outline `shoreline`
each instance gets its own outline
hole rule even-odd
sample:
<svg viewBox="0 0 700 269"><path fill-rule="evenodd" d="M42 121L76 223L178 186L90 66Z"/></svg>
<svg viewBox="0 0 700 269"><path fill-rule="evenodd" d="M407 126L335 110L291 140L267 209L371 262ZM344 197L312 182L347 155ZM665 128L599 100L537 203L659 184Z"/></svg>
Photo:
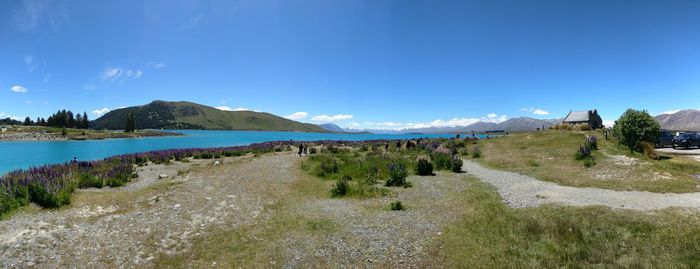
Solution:
<svg viewBox="0 0 700 269"><path fill-rule="evenodd" d="M58 141L65 141L74 140L78 141L85 140L102 140L109 139L132 138L158 137L171 136L184 136L184 134L170 131L150 130L142 130L132 133L127 133L111 131L105 131L85 130L77 132L72 130L65 136L61 135L61 133L47 132L8 132L0 133L0 142L5 142Z"/></svg>

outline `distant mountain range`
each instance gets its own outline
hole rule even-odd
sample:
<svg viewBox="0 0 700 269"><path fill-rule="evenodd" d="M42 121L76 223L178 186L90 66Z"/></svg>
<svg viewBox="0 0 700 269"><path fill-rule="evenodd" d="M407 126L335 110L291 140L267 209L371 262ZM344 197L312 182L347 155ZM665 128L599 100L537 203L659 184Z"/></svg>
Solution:
<svg viewBox="0 0 700 269"><path fill-rule="evenodd" d="M700 110L686 109L688 110L682 110L674 113L666 114L662 114L654 117L660 124L663 129L678 131L700 131Z"/></svg>
<svg viewBox="0 0 700 269"><path fill-rule="evenodd" d="M500 123L484 122L477 122L466 126L444 127L434 127L418 128L395 130L365 129L364 131L375 133L397 134L412 133L434 134L445 133L461 133L482 132L496 130L502 130L508 132L515 132L536 131L538 127L547 129L551 126L561 123L562 119L536 119L528 117L520 117L518 118L512 118Z"/></svg>
<svg viewBox="0 0 700 269"><path fill-rule="evenodd" d="M331 123L328 123L324 124L318 124L318 126L330 132L339 133L368 133L367 131L352 129L347 128L343 128L335 124Z"/></svg>
<svg viewBox="0 0 700 269"><path fill-rule="evenodd" d="M195 129L218 130L245 130L268 131L330 132L325 129L313 124L298 122L267 113L248 111L225 111L215 108L190 102L169 102L157 100L145 105L123 108L112 111L95 120L90 122L90 127L94 129L104 129L117 130L124 129L126 117L133 112L137 129Z"/></svg>

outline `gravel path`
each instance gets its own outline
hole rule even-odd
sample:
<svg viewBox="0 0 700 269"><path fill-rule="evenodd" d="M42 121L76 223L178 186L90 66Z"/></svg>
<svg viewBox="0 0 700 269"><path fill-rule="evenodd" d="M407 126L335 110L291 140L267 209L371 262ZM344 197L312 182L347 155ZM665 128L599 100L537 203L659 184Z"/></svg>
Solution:
<svg viewBox="0 0 700 269"><path fill-rule="evenodd" d="M559 203L567 205L579 206L600 205L616 208L643 210L651 210L675 207L692 208L696 209L700 208L700 193L684 193L680 194L672 193L655 193L639 191L617 191L594 188L583 188L563 186L554 183L541 181L532 177L510 172L492 170L470 161L464 160L463 170L475 176L481 180L494 186L507 204L514 208L533 207L548 203Z"/></svg>

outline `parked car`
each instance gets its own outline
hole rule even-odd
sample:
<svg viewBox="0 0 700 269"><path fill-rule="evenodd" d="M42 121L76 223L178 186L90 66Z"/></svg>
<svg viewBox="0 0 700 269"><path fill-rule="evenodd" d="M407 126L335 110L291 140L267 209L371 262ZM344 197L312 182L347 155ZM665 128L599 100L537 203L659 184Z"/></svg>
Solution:
<svg viewBox="0 0 700 269"><path fill-rule="evenodd" d="M673 145L674 134L669 131L665 130L661 130L659 138L656 144L656 147L659 148L668 147L672 147Z"/></svg>
<svg viewBox="0 0 700 269"><path fill-rule="evenodd" d="M674 137L672 146L674 149L678 147L686 147L684 148L696 147L700 148L700 135L695 133L684 133Z"/></svg>

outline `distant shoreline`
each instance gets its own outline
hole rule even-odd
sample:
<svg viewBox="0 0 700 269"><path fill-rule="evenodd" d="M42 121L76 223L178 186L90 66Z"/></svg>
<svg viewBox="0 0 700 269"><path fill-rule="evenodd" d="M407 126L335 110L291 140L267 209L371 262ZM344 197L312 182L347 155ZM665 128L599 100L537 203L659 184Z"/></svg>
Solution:
<svg viewBox="0 0 700 269"><path fill-rule="evenodd" d="M169 136L181 136L184 134L171 131L149 130L138 130L132 133L128 133L115 131L96 130L88 129L66 129L66 134L63 136L61 128L36 127L30 126L10 126L0 133L0 142L12 142L35 141L57 141L80 140L102 140L107 139L130 138L158 137Z"/></svg>

